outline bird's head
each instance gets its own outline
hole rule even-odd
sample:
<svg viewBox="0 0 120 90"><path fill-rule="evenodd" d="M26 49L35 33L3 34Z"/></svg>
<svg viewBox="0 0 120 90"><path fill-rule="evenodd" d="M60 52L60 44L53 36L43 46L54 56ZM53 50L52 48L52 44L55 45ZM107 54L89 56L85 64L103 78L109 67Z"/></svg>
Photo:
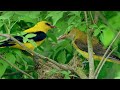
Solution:
<svg viewBox="0 0 120 90"><path fill-rule="evenodd" d="M40 21L42 22L38 22L35 26L36 27L40 30L41 30L46 33L46 32L52 28L55 28L55 26L54 26L50 23L46 21Z"/></svg>
<svg viewBox="0 0 120 90"><path fill-rule="evenodd" d="M59 37L58 40L66 39L67 38L72 40L76 38L77 34L77 31L79 34L78 30L73 28L74 29L72 29L65 34Z"/></svg>

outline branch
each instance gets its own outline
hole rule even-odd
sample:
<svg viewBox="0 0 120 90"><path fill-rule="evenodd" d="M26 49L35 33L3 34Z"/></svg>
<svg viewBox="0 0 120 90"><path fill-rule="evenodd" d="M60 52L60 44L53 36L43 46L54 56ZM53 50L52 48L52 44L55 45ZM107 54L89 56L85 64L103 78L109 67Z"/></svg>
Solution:
<svg viewBox="0 0 120 90"><path fill-rule="evenodd" d="M9 61L10 60L7 60L3 57L0 55L0 58L10 65L11 66L20 72L24 74L32 79L34 79L34 78L22 70L20 69Z"/></svg>
<svg viewBox="0 0 120 90"><path fill-rule="evenodd" d="M101 69L102 69L103 65L107 59L104 58L107 56L108 58L109 54L108 56L107 55L109 51L113 44L119 36L120 34L120 30L118 33L109 46L102 58L102 59L98 65L95 71L95 76L94 74L95 78L97 78L99 74ZM113 52L114 49L110 52L109 55L111 52Z"/></svg>
<svg viewBox="0 0 120 90"><path fill-rule="evenodd" d="M3 37L9 38L17 43L22 47L25 49L23 50L25 50L29 53L34 55L35 56L41 58L39 59L33 59L37 61L34 62L39 62L40 61L41 63L40 59L43 59L48 61L52 63L53 64L54 64L60 68L65 70L69 70L74 73L77 73L77 71L67 65L60 64L56 62L56 61L44 56L39 54L40 53L37 53L32 50L31 50L28 48L23 44L16 39L12 36L8 34L0 34L0 36L5 36ZM81 75L77 75L80 76L81 78Z"/></svg>
<svg viewBox="0 0 120 90"><path fill-rule="evenodd" d="M91 33L89 29L88 28L88 22L87 17L87 13L88 12L84 11L85 18L87 31L87 39L88 47L89 61L89 79L93 79L94 77L94 65L93 52L92 41L91 34L89 33Z"/></svg>
<svg viewBox="0 0 120 90"><path fill-rule="evenodd" d="M92 24L96 24L96 22L93 18L91 10L89 13L92 21Z"/></svg>

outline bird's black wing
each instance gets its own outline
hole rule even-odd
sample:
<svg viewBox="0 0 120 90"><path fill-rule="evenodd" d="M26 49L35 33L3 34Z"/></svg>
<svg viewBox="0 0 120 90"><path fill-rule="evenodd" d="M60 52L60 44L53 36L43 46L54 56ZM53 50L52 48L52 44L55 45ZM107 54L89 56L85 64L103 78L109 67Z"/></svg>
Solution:
<svg viewBox="0 0 120 90"><path fill-rule="evenodd" d="M39 32L31 33L37 35L34 37L28 39L33 40L36 41L34 42L40 41L46 38L46 34L44 32L40 31ZM11 46L15 45L15 42L13 40L9 39L8 40L1 43L0 46L0 47ZM19 36L14 36L14 38L23 43L23 37ZM28 33L22 36L24 36L24 37L28 34L30 34Z"/></svg>

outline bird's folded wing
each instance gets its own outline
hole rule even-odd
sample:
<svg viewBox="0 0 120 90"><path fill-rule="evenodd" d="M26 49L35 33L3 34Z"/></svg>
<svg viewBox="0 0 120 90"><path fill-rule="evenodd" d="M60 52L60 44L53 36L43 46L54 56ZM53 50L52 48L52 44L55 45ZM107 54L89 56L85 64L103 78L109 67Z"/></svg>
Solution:
<svg viewBox="0 0 120 90"><path fill-rule="evenodd" d="M35 42L43 40L46 38L46 34L44 32L40 31L38 32L32 33L33 34L37 35L35 36L27 39L34 40ZM11 46L16 45L16 44L13 40L9 39L8 40L1 43L0 46L0 47ZM21 42L22 44L23 42L23 37L21 36L14 36L14 38ZM29 34L30 34L30 33L28 33L22 36L26 37L25 36Z"/></svg>
<svg viewBox="0 0 120 90"><path fill-rule="evenodd" d="M72 42L73 46L81 55L87 59L88 59L89 55L88 57L88 52L82 50L74 43L76 42ZM120 61L118 59L112 58L108 58L107 61L109 62L111 62L115 63L120 64ZM94 60L100 60L98 61L102 60L102 56L94 54L93 56Z"/></svg>

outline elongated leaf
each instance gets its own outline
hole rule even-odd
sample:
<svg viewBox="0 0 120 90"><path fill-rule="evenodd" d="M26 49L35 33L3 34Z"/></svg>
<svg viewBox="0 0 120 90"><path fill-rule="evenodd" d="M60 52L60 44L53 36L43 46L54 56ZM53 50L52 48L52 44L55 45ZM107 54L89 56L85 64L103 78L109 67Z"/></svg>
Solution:
<svg viewBox="0 0 120 90"><path fill-rule="evenodd" d="M0 77L2 77L2 76L5 72L8 66L8 64L4 61L1 59L0 60Z"/></svg>
<svg viewBox="0 0 120 90"><path fill-rule="evenodd" d="M37 36L34 34L28 34L24 37L29 38L31 38Z"/></svg>
<svg viewBox="0 0 120 90"><path fill-rule="evenodd" d="M2 63L0 61L0 77L2 77L5 72L7 67Z"/></svg>

